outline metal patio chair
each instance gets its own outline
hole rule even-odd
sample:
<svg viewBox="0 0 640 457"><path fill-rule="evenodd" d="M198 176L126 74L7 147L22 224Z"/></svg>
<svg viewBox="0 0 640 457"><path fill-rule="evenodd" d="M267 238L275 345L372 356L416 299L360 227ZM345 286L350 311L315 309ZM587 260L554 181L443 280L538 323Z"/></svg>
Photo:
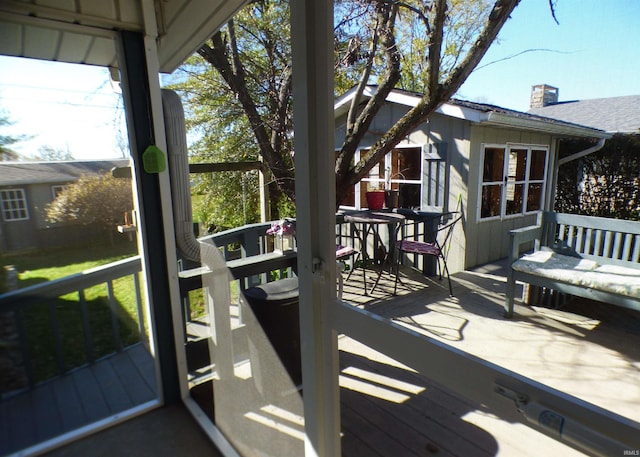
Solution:
<svg viewBox="0 0 640 457"><path fill-rule="evenodd" d="M426 234L433 236L433 241L425 241L425 226L421 221L413 220L406 220L401 232L401 237L396 243L396 275L394 289L394 294L396 293L399 276L399 268L402 261L403 254L411 254L435 257L437 262L439 279L442 280L443 270L446 275L448 282L450 296L453 296L452 286L447 265L447 254L449 250L449 245L453 231L456 225L462 218L462 213L457 211L442 214L441 222L435 234L429 233Z"/></svg>

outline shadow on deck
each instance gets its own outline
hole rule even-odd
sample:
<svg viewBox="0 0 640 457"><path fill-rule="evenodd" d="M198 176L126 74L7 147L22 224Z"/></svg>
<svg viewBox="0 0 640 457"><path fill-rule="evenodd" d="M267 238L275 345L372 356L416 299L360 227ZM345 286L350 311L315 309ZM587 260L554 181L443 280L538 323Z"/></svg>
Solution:
<svg viewBox="0 0 640 457"><path fill-rule="evenodd" d="M401 271L403 283L399 288L397 296L379 294L367 297L358 294L357 288L345 287L345 300L423 334L527 377L636 421L640 423L640 312L575 297L559 309L516 304L514 319L507 319L502 315L506 285L506 262L497 262L452 276L454 297L449 297L446 282L424 277L409 269ZM521 290L516 292L516 297L520 296Z"/></svg>

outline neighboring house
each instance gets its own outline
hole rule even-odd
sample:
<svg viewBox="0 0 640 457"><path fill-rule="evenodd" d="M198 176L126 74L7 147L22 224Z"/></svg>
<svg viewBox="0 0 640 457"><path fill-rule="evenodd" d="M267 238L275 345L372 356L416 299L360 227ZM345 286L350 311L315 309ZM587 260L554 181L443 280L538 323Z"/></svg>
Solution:
<svg viewBox="0 0 640 457"><path fill-rule="evenodd" d="M81 176L103 174L116 167L129 166L129 160L117 160L46 162L0 162L0 208L2 213L0 219L0 250L4 252L32 248L54 247L83 239L90 235L80 227L59 225L53 227L46 219L45 209L66 186L78 180Z"/></svg>
<svg viewBox="0 0 640 457"><path fill-rule="evenodd" d="M544 84L532 86L530 109L528 113L552 118L596 128L611 133L640 134L640 95L634 95L606 98L566 101L559 101L559 88Z"/></svg>
<svg viewBox="0 0 640 457"><path fill-rule="evenodd" d="M383 182L390 173L393 186L400 191L400 207L417 207L442 206L445 211L455 209L458 199L462 202L464 222L455 232L449 258L449 269L456 271L508 257L509 230L533 224L539 210L553 208L557 160L564 139L594 140L610 137L606 132L585 126L489 105L459 100L450 100L409 135L357 186L344 204L358 208L366 206L363 197L369 182ZM394 89L387 98L387 104L380 110L360 146L360 151L367 149L405 113L419 101L421 95ZM336 121L336 144L343 144L346 117L355 89L337 99L334 106ZM374 92L370 86L365 92L363 101Z"/></svg>
<svg viewBox="0 0 640 457"><path fill-rule="evenodd" d="M606 215L611 212L619 217L637 217L638 211L636 192L637 180L640 170L633 166L634 157L640 157L640 148L635 147L640 139L640 95L636 95L569 101L559 101L559 89L550 85L543 84L532 87L529 113L551 117L569 122L578 123L600 129L617 136L612 142L600 143L602 151L592 160L587 159L576 161L574 166L562 167L559 191L563 196L560 203L567 208L579 207L582 212L593 215ZM598 186L595 193L591 183L595 180L610 183L602 187ZM620 173L614 179L610 173ZM604 163L597 159L605 159Z"/></svg>

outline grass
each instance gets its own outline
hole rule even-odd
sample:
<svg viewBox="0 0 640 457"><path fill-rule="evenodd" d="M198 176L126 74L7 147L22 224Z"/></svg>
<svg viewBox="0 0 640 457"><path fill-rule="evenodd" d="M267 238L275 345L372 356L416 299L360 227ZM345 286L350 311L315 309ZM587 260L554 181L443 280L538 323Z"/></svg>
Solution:
<svg viewBox="0 0 640 457"><path fill-rule="evenodd" d="M95 359L116 351L114 335L117 331L124 347L140 340L133 277L125 277L113 281L113 291L116 303L115 326L111 311L106 283L84 290L84 304L77 292L60 297L55 300L34 305L20 311L23 319L35 380L40 381L58 374L58 357L62 357L65 370L80 366L89 361L88 350L92 351ZM14 265L18 273L19 288L64 277L135 255L135 244L126 242L113 245L93 245L71 250L56 249L12 257L4 256L0 259L0 265ZM59 329L60 339L63 348L62 355L57 354L55 328ZM87 316L88 328L83 325L83 312Z"/></svg>
<svg viewBox="0 0 640 457"><path fill-rule="evenodd" d="M135 244L128 242L122 242L112 245L94 244L73 249L58 249L44 250L32 253L12 256L7 255L0 257L0 266L14 265L18 273L19 287L25 287L35 284L61 278L132 256L137 254Z"/></svg>

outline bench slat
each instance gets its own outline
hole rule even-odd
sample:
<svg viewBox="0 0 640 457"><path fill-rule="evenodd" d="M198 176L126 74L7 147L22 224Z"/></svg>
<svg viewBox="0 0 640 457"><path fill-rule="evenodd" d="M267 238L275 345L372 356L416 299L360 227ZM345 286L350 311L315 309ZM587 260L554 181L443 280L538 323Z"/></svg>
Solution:
<svg viewBox="0 0 640 457"><path fill-rule="evenodd" d="M640 263L640 236L635 236L634 239L634 246L633 253L630 259L633 263L634 262Z"/></svg>

